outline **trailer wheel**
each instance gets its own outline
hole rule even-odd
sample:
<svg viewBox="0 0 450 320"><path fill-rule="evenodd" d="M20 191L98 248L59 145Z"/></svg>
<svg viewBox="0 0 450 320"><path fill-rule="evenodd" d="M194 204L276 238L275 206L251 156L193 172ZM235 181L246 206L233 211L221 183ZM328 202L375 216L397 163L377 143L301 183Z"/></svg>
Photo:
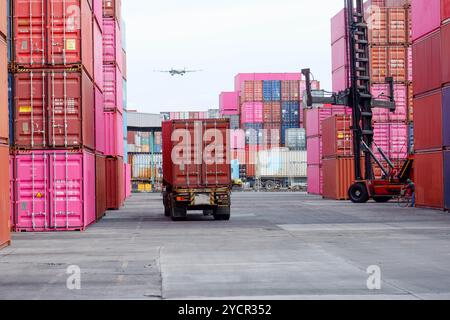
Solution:
<svg viewBox="0 0 450 320"><path fill-rule="evenodd" d="M382 196L384 197L375 197L373 198L375 202L380 203L386 203L390 201L391 199L392 201L392 197L386 196Z"/></svg>
<svg viewBox="0 0 450 320"><path fill-rule="evenodd" d="M274 191L276 187L276 183L274 181L270 181L270 180L266 182L265 183L265 189L268 191Z"/></svg>
<svg viewBox="0 0 450 320"><path fill-rule="evenodd" d="M231 210L229 206L227 207L218 207L214 209L213 214L214 219L220 221L229 221L231 216Z"/></svg>
<svg viewBox="0 0 450 320"><path fill-rule="evenodd" d="M177 205L173 199L171 199L170 215L172 220L175 221L185 221L187 218L187 206Z"/></svg>
<svg viewBox="0 0 450 320"><path fill-rule="evenodd" d="M350 200L354 203L364 203L368 202L369 198L369 194L365 184L361 183L354 183L350 188L348 193Z"/></svg>

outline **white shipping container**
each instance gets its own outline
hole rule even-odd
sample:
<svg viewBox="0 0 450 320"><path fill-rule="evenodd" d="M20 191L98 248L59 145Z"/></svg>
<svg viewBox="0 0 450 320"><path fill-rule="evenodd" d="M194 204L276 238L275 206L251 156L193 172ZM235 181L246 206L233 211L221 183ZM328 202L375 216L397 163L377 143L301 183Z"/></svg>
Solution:
<svg viewBox="0 0 450 320"><path fill-rule="evenodd" d="M279 149L274 149L267 151L262 151L258 153L257 174L259 177L288 178L300 178L307 177L307 151L290 151L284 147Z"/></svg>

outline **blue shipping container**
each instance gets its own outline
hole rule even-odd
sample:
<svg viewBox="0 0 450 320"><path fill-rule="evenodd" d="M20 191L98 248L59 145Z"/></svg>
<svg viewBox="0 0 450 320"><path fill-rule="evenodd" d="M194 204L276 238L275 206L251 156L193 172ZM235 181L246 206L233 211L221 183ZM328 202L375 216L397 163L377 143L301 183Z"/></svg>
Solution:
<svg viewBox="0 0 450 320"><path fill-rule="evenodd" d="M290 123L282 123L281 134L281 144L283 144L283 146L286 142L286 131L287 129L300 128L300 123L298 122L294 122Z"/></svg>
<svg viewBox="0 0 450 320"><path fill-rule="evenodd" d="M13 146L14 138L14 132L13 113L13 106L14 98L13 93L14 95L13 89L14 81L14 77L12 73L8 73L8 102L9 122L9 142L10 146Z"/></svg>
<svg viewBox="0 0 450 320"><path fill-rule="evenodd" d="M285 123L295 123L300 122L300 106L299 102L283 102L282 105L282 122Z"/></svg>
<svg viewBox="0 0 450 320"><path fill-rule="evenodd" d="M262 129L263 131L263 124L259 123L248 123L243 125L243 127L246 132L246 144L249 145L255 145L262 144L263 138Z"/></svg>
<svg viewBox="0 0 450 320"><path fill-rule="evenodd" d="M281 81L263 81L263 95L264 101L280 101L281 99Z"/></svg>

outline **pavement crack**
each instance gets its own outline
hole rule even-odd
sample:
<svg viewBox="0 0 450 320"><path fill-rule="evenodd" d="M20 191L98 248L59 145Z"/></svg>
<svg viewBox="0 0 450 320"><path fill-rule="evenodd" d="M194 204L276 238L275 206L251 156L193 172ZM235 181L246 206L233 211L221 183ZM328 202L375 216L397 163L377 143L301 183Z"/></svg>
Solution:
<svg viewBox="0 0 450 320"><path fill-rule="evenodd" d="M159 271L160 285L160 294L159 298L164 300L165 299L164 294L164 281L162 267L161 259L163 247L159 247L158 252L157 266Z"/></svg>

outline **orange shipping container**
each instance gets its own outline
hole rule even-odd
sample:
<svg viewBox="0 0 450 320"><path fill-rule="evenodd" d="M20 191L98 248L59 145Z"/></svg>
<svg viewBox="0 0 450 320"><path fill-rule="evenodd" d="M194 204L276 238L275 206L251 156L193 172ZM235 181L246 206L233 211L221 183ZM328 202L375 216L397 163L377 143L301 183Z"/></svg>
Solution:
<svg viewBox="0 0 450 320"><path fill-rule="evenodd" d="M407 75L408 63L407 54L407 48L402 46L374 46L370 48L371 58L371 75L373 83L386 83L385 78L389 76L393 77L395 82L407 82Z"/></svg>
<svg viewBox="0 0 450 320"><path fill-rule="evenodd" d="M7 20L8 20L7 0L2 0L0 6L0 38L6 39L7 35Z"/></svg>
<svg viewBox="0 0 450 320"><path fill-rule="evenodd" d="M344 158L339 158L323 159L323 197L327 199L340 200L348 200L348 190L355 180L354 173L354 159L351 157Z"/></svg>
<svg viewBox="0 0 450 320"><path fill-rule="evenodd" d="M0 177L0 249L10 244L10 187L9 166L10 162L9 155L9 146L0 145L0 167L3 171Z"/></svg>
<svg viewBox="0 0 450 320"><path fill-rule="evenodd" d="M416 188L416 203L418 207L422 207L444 209L444 154L441 150L437 152L429 153L416 153L415 158L415 171L414 169ZM432 168L432 172L430 172L430 168Z"/></svg>
<svg viewBox="0 0 450 320"><path fill-rule="evenodd" d="M242 102L259 101L263 101L263 81L245 81L243 85L242 96Z"/></svg>
<svg viewBox="0 0 450 320"><path fill-rule="evenodd" d="M343 115L336 115L322 121L322 125L323 157L326 158L343 157L352 156L353 154L352 133L350 129L352 125L352 120L351 116Z"/></svg>
<svg viewBox="0 0 450 320"><path fill-rule="evenodd" d="M282 99L284 101L297 101L301 100L300 93L300 81L289 80L281 81Z"/></svg>

